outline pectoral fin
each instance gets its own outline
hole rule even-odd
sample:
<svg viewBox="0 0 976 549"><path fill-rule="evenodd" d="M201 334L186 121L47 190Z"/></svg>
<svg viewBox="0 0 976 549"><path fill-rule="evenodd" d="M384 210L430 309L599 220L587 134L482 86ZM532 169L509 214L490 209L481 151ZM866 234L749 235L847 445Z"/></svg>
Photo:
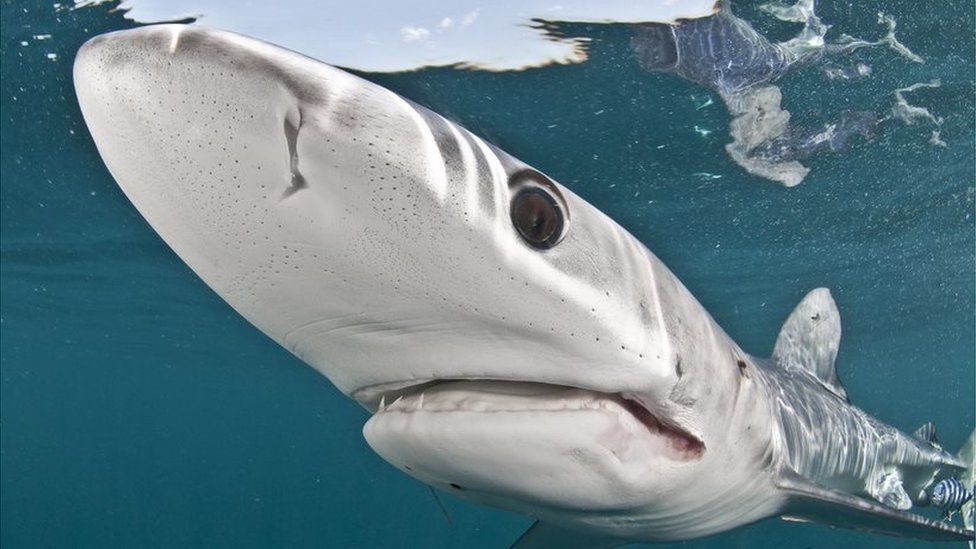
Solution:
<svg viewBox="0 0 976 549"><path fill-rule="evenodd" d="M945 522L930 519L916 514L890 508L875 502L813 483L793 471L785 470L780 473L776 486L788 495L787 506L781 517L785 520L811 522L893 536L938 541L970 541L974 539L974 532Z"/></svg>
<svg viewBox="0 0 976 549"><path fill-rule="evenodd" d="M906 511L912 507L912 501L905 489L900 474L896 471L891 471L880 476L870 494L886 506L894 509Z"/></svg>
<svg viewBox="0 0 976 549"><path fill-rule="evenodd" d="M622 545L627 542L595 534L568 530L549 524L537 520L513 545L511 549L608 549Z"/></svg>

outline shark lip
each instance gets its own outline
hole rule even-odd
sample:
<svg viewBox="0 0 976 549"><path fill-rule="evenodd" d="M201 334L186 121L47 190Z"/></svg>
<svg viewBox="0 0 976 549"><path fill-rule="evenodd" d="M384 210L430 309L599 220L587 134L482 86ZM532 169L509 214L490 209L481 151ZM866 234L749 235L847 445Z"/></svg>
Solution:
<svg viewBox="0 0 976 549"><path fill-rule="evenodd" d="M478 379L458 380L444 380L437 379L409 384L397 383L364 388L354 395L362 402L367 395L373 399L371 408L377 417L386 414L515 413L525 414L592 411L617 414L623 422L625 417L643 426L647 435L663 439L666 456L676 461L692 461L703 457L705 446L702 440L670 419L655 413L635 399L620 393L609 393L563 385L522 381Z"/></svg>

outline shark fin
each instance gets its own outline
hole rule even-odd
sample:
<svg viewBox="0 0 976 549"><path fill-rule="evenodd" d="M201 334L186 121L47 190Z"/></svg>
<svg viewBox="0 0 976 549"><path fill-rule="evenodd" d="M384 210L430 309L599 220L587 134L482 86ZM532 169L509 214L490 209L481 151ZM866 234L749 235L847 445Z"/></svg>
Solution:
<svg viewBox="0 0 976 549"><path fill-rule="evenodd" d="M825 288L817 288L808 293L791 314L782 327L774 347L772 359L786 369L801 369L806 371L818 380L829 390L847 401L847 394L835 370L835 364L841 337L841 325L839 312L829 290Z"/></svg>
<svg viewBox="0 0 976 549"><path fill-rule="evenodd" d="M776 485L787 497L787 503L782 514L784 520L818 523L886 535L935 541L972 541L974 535L971 529L964 529L946 522L930 519L916 514L890 508L876 502L813 483L795 472L788 469L780 472Z"/></svg>
<svg viewBox="0 0 976 549"><path fill-rule="evenodd" d="M931 444L935 446L939 446L935 424L931 422L928 422L921 426L913 432L913 436L918 440Z"/></svg>
<svg viewBox="0 0 976 549"><path fill-rule="evenodd" d="M537 521L512 545L511 549L547 549L554 548L577 549L608 549L624 545L623 541L594 534L565 529L541 521Z"/></svg>
<svg viewBox="0 0 976 549"><path fill-rule="evenodd" d="M880 476L871 491L871 495L880 502L888 507L900 510L907 510L912 508L912 501L904 487L900 473L893 471L884 474Z"/></svg>

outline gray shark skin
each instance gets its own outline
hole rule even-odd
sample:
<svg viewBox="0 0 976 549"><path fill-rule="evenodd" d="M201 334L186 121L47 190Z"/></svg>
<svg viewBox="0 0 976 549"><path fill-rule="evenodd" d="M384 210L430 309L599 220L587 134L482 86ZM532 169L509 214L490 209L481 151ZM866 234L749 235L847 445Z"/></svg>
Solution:
<svg viewBox="0 0 976 549"><path fill-rule="evenodd" d="M840 338L840 318L827 290L814 290L786 322L771 360L754 359L741 350L662 263L626 231L563 186L435 113L349 73L255 39L195 26L161 25L101 35L88 42L77 54L73 75L83 115L106 166L138 210L184 262L244 317L373 413L363 432L374 451L410 476L469 500L523 512L542 521L519 544L551 542L554 527L575 530L595 540L674 541L710 535L769 517L781 516L901 536L938 540L969 540L973 532L904 511L934 479L964 470L966 465L934 444L902 434L849 404L833 367Z"/></svg>

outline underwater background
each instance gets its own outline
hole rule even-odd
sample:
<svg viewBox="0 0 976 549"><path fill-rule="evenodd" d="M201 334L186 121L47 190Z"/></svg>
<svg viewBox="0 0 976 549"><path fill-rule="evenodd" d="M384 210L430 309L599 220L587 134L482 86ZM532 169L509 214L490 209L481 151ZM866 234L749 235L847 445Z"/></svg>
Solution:
<svg viewBox="0 0 976 549"><path fill-rule="evenodd" d="M0 538L2 547L307 547L508 547L530 524L532 519L470 504L441 493L442 511L426 487L393 469L371 451L360 434L368 413L237 315L171 252L123 196L98 156L78 109L70 79L76 48L94 34L135 26L112 1L78 8L43 2L3 0L0 61ZM970 1L824 2L816 10L825 21L854 36L878 35L878 10L898 20L898 38L926 61L912 64L884 49L861 50L851 58L874 68L864 81L826 80L821 66L801 68L778 83L795 121L814 125L849 108L887 113L898 88L939 78L942 86L913 91L909 100L943 119L939 135L947 147L930 144L931 126L883 121L873 141L859 140L841 154L822 154L804 161L812 171L798 187L786 188L748 174L725 154L730 117L715 94L672 75L643 71L633 56L628 25L564 24L557 31L592 38L586 62L515 71L489 72L448 67L363 75L460 123L567 186L631 231L668 265L737 342L756 356L769 356L780 325L805 292L820 285L832 289L845 327L837 369L854 404L906 432L933 420L945 447L955 450L973 428L976 373L974 103L974 4ZM712 538L679 544L684 547L920 547L923 543L770 520ZM757 2L737 2L736 11L762 31L787 38L790 31L760 14Z"/></svg>

